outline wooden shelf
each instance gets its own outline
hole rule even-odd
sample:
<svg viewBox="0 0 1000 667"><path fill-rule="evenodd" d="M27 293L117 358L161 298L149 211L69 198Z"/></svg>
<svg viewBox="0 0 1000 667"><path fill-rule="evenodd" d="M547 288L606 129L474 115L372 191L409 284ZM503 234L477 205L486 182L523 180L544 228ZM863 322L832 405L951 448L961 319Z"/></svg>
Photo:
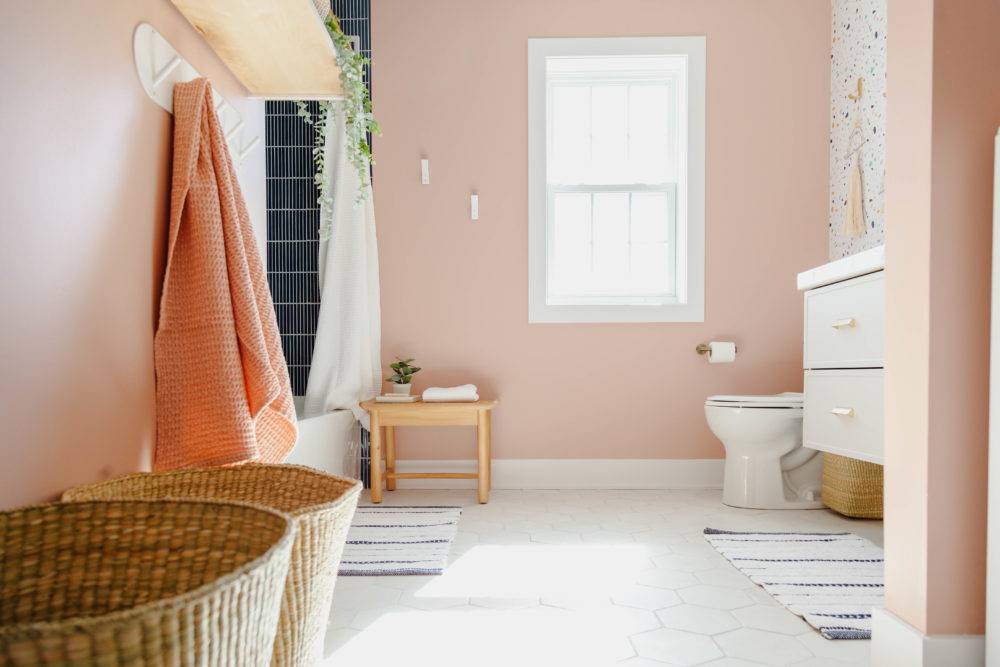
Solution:
<svg viewBox="0 0 1000 667"><path fill-rule="evenodd" d="M250 96L271 99L318 99L344 96L333 44L311 0L170 0L203 36L211 47L247 89Z"/></svg>

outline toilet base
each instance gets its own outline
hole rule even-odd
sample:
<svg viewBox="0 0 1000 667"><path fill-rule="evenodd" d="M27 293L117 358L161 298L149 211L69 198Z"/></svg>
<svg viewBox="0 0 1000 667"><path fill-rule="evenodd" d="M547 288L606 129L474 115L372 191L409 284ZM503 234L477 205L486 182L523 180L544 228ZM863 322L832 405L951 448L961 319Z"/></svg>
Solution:
<svg viewBox="0 0 1000 667"><path fill-rule="evenodd" d="M727 502L724 496L723 504L730 507L742 509L781 510L805 510L822 509L826 506L820 501L810 501L806 500L796 501L785 501L778 505L766 505L756 504L752 505L746 504L737 504L733 502Z"/></svg>
<svg viewBox="0 0 1000 667"><path fill-rule="evenodd" d="M711 396L705 405L706 418L712 433L722 442L726 453L722 503L734 507L769 510L786 509L797 510L822 508L821 494L822 458L816 450L802 446L802 425L803 413L801 394L782 394L771 396Z"/></svg>
<svg viewBox="0 0 1000 667"><path fill-rule="evenodd" d="M794 479L789 479L790 473L782 471L780 458L757 455L751 456L741 456L732 452L727 452L723 490L723 503L728 506L747 509L790 510L820 509L825 508L819 497L819 488L811 484L801 491L797 490ZM819 456L803 465L801 471L791 471L797 478L811 479L816 473L808 469L822 464Z"/></svg>

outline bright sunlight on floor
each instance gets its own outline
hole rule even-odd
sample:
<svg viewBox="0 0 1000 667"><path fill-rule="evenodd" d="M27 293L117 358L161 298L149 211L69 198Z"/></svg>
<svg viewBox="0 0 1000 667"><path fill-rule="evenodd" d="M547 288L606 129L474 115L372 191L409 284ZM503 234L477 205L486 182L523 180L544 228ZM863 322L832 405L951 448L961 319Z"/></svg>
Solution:
<svg viewBox="0 0 1000 667"><path fill-rule="evenodd" d="M701 535L704 528L810 531L852 531L881 544L882 522L849 520L827 511L771 511L741 510L722 506L720 491L493 491L489 505L476 505L473 491L400 491L385 494L386 505L462 505L464 509L448 567L443 576L339 578L326 643L327 665L517 665L719 665L868 665L869 641L828 641L743 576L711 548Z"/></svg>

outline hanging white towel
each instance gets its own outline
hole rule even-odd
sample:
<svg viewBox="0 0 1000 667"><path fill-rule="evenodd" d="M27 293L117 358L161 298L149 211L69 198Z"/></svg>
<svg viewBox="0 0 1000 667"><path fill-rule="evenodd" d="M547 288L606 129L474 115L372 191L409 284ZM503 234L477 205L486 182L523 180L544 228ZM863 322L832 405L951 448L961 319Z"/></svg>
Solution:
<svg viewBox="0 0 1000 667"><path fill-rule="evenodd" d="M424 402L474 402L479 400L478 390L476 386L472 384L467 384L459 386L442 388L440 387L430 387L425 390L422 397Z"/></svg>
<svg viewBox="0 0 1000 667"><path fill-rule="evenodd" d="M860 150L856 150L853 155L852 163L848 173L849 182L848 187L847 202L842 229L843 234L850 237L859 237L865 233L865 221L863 201L863 187L860 163Z"/></svg>
<svg viewBox="0 0 1000 667"><path fill-rule="evenodd" d="M381 389L380 326L380 301L377 246L370 182L362 182L347 153L343 102L335 102L329 107L320 217L322 225L331 229L330 239L320 241L318 272L321 302L314 348L305 399L305 415L309 417L340 409L350 409L363 426L368 427L368 414L358 403L377 395ZM358 199L362 187L366 189L365 198Z"/></svg>

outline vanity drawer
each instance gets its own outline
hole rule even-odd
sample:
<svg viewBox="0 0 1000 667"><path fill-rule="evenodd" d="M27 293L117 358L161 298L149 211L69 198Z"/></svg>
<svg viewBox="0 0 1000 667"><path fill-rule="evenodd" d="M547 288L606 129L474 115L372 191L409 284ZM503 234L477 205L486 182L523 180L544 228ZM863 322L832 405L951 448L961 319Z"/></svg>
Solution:
<svg viewBox="0 0 1000 667"><path fill-rule="evenodd" d="M804 368L874 368L884 366L884 318L885 306L884 271L877 272L806 292L805 297L805 327Z"/></svg>
<svg viewBox="0 0 1000 667"><path fill-rule="evenodd" d="M805 371L803 429L803 443L806 447L876 463L883 463L883 369L878 369Z"/></svg>

